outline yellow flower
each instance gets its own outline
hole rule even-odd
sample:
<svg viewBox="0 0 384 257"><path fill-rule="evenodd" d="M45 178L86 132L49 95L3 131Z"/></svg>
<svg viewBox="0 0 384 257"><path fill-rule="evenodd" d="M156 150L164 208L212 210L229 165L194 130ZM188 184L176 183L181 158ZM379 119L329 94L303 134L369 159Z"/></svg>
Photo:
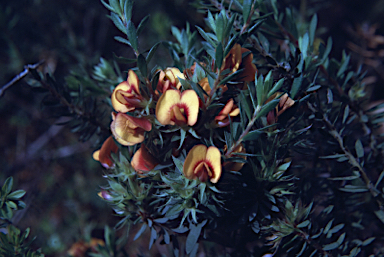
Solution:
<svg viewBox="0 0 384 257"><path fill-rule="evenodd" d="M93 153L93 159L100 162L104 168L110 168L114 166L114 165L113 161L111 157L111 153L115 153L118 151L118 147L115 143L112 137L113 136L111 136L106 139L101 148Z"/></svg>
<svg viewBox="0 0 384 257"><path fill-rule="evenodd" d="M215 118L215 120L216 124L220 127L222 127L226 126L230 124L230 120L229 120L228 116L233 117L239 115L240 111L238 107L234 104L234 100L232 99L231 98L220 112Z"/></svg>
<svg viewBox="0 0 384 257"><path fill-rule="evenodd" d="M277 122L279 116L287 109L293 106L295 102L295 101L289 97L287 93L286 93L280 97L280 99L279 103L274 110L270 111L267 116L267 120L268 124L273 124ZM276 92L276 93L271 96L271 97L267 99L266 103L270 102L278 96L282 94L281 92Z"/></svg>
<svg viewBox="0 0 384 257"><path fill-rule="evenodd" d="M195 145L189 152L185 160L183 168L183 172L186 178L191 179L198 179L203 182L206 182L209 178L212 183L217 183L220 177L222 172L221 159L221 154L218 148L211 146L207 148L205 145Z"/></svg>
<svg viewBox="0 0 384 257"><path fill-rule="evenodd" d="M111 125L111 129L112 133L115 138L120 144L128 146L143 142L144 140L144 135L145 131L150 131L152 127L151 122L145 118L139 118L130 116L126 114L120 113L112 114L113 118Z"/></svg>
<svg viewBox="0 0 384 257"><path fill-rule="evenodd" d="M142 174L143 174L150 171L154 169L154 168L158 163L155 157L148 151L147 147L143 144L141 144L141 147L137 150L133 156L131 161L131 165L137 173Z"/></svg>
<svg viewBox="0 0 384 257"><path fill-rule="evenodd" d="M238 76L240 82L250 81L254 81L255 79L255 75L257 71L256 65L252 63L253 58L253 54L251 53L247 55L243 60L242 58L242 54L246 52L249 52L249 50L245 48L242 48L239 44L235 44L223 61L223 63L221 69L222 70L228 69L233 73L240 69L244 69Z"/></svg>
<svg viewBox="0 0 384 257"><path fill-rule="evenodd" d="M137 107L143 107L143 98L140 93L139 84L140 83L138 78L134 71L130 70L129 69L127 81L121 82L114 90L112 94L111 99L112 105L115 111L125 113L133 110Z"/></svg>
<svg viewBox="0 0 384 257"><path fill-rule="evenodd" d="M182 125L186 124L192 127L197 121L199 109L199 98L194 90L186 90L182 93L177 90L170 89L166 91L159 99L156 106L156 117L159 122L164 125Z"/></svg>
<svg viewBox="0 0 384 257"><path fill-rule="evenodd" d="M178 68L171 67L173 68L166 68L164 71L160 70L159 81L157 86L157 90L162 93L163 93L169 89L179 89L181 88L181 84L178 78L185 79L185 77L183 73L182 74Z"/></svg>

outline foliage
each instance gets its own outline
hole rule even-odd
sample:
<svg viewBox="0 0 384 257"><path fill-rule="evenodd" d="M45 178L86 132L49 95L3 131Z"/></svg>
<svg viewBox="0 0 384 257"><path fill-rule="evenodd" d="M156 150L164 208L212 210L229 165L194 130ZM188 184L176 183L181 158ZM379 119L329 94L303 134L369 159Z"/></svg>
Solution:
<svg viewBox="0 0 384 257"><path fill-rule="evenodd" d="M112 61L101 59L91 76L83 72L71 74L63 85L59 85L50 75L31 70L33 77L29 82L36 91L44 91L47 95L43 102L56 116L70 116L69 124L82 140L102 140L111 135L93 156L104 165L107 184L99 194L113 209L121 219L116 228L130 229L134 225L140 227L133 240L146 233L150 234L149 249L157 242L170 245L175 256L195 256L201 249L201 243L210 241L233 249L232 256L258 256L271 251L277 256L350 256L382 254L382 231L365 229L373 226L380 227L384 221L383 142L379 126L383 121L382 105L366 108L369 97L362 70L351 65L349 55L344 52L340 61L329 57L332 50L332 38L322 41L317 33L318 19L316 13L307 21L299 21L296 9L286 7L274 0L264 1L197 1L193 4L205 15L205 26L193 28L187 24L185 29L171 28L175 40L158 42L148 49L142 49L140 37L149 18L145 17L136 25L132 20L134 5L132 0L101 0L102 4L110 11L109 18L125 37L115 36L116 40L132 50L135 58L117 57ZM99 253L92 256L125 256L124 249L117 249L110 230L106 228L106 246L99 246ZM169 51L174 67L155 67L151 69L148 64L161 49ZM134 65L125 82L118 63ZM13 205L5 204L4 216ZM112 122L106 117L112 111Z"/></svg>
<svg viewBox="0 0 384 257"><path fill-rule="evenodd" d="M1 189L0 194L0 228L6 228L0 232L0 252L2 256L7 257L15 256L30 257L42 257L45 255L41 253L41 250L34 251L30 249L30 244L32 243L33 239L28 242L25 240L28 238L30 231L29 227L23 232L12 224L11 220L13 216L13 212L21 209L25 208L25 203L20 200L25 194L25 190L17 190L12 192L13 182L13 178L9 177L4 183Z"/></svg>

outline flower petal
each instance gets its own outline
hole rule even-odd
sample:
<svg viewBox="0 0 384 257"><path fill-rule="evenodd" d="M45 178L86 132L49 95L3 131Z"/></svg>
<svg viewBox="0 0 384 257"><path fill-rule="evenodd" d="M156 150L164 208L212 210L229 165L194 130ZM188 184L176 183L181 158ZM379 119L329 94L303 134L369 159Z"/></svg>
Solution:
<svg viewBox="0 0 384 257"><path fill-rule="evenodd" d="M206 146L201 144L202 145L195 145L188 153L186 158L184 162L183 169L184 176L189 179L195 179L197 178L194 171L195 171L197 165L203 161L205 160L206 156L207 148Z"/></svg>
<svg viewBox="0 0 384 257"><path fill-rule="evenodd" d="M130 88L127 81L123 81L125 82L120 83L114 90L112 94L111 99L112 105L115 111L125 113L135 109L134 107L130 107L125 105L124 102L119 101L117 95L120 91L122 91L124 92L129 90ZM119 99L121 100L120 97Z"/></svg>
<svg viewBox="0 0 384 257"><path fill-rule="evenodd" d="M186 108L185 110L184 110L187 117L187 122L189 126L192 126L197 122L199 109L199 99L195 91L193 90L185 90L181 95L180 102L181 104L185 104Z"/></svg>
<svg viewBox="0 0 384 257"><path fill-rule="evenodd" d="M118 142L123 145L134 145L140 143L144 141L144 132L150 130L151 126L150 122L144 118L138 118L127 115L122 113L118 113L115 117L111 124L111 130L113 135Z"/></svg>
<svg viewBox="0 0 384 257"><path fill-rule="evenodd" d="M167 124L173 125L175 124L171 119L170 111L173 106L179 103L181 96L181 95L180 91L176 90L168 90L164 92L164 93L159 99L156 105L156 117L159 122L163 125L169 125Z"/></svg>
<svg viewBox="0 0 384 257"><path fill-rule="evenodd" d="M114 165L113 161L111 157L111 153L115 153L118 151L118 147L114 141L112 136L111 136L107 138L103 144L100 150L94 152L93 154L93 158L98 161L106 168L110 168L114 166Z"/></svg>
<svg viewBox="0 0 384 257"><path fill-rule="evenodd" d="M140 94L139 85L140 82L137 75L136 74L133 70L129 70L128 75L127 81L130 87L132 87L133 91L134 89L136 93Z"/></svg>
<svg viewBox="0 0 384 257"><path fill-rule="evenodd" d="M147 148L144 144L141 144L141 147L137 150L133 156L131 161L131 165L137 173L142 174L151 171L158 163L154 156L150 153L149 152Z"/></svg>
<svg viewBox="0 0 384 257"><path fill-rule="evenodd" d="M209 163L212 168L212 173L213 173L210 179L211 182L216 184L221 176L222 171L221 160L221 155L220 151L217 147L211 146L209 147L208 148L206 154L206 159Z"/></svg>

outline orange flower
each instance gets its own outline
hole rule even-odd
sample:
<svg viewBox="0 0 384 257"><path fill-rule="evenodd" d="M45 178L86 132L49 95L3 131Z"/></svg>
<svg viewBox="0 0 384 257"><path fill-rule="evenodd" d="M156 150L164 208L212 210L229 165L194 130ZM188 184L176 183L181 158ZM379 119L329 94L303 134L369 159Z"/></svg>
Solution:
<svg viewBox="0 0 384 257"><path fill-rule="evenodd" d="M182 74L178 68L171 67L173 68L166 68L163 72L161 69L160 73L159 80L157 87L157 90L162 93L169 89L179 89L181 88L181 84L178 78L185 79L185 77L183 73Z"/></svg>
<svg viewBox="0 0 384 257"><path fill-rule="evenodd" d="M241 82L250 81L254 81L255 79L255 75L257 71L256 65L252 63L253 58L253 54L252 53L248 54L243 60L242 57L243 53L248 52L250 51L246 48L242 48L239 44L235 44L223 61L223 63L221 69L222 70L228 69L233 73L240 69L244 69L239 75L239 81Z"/></svg>
<svg viewBox="0 0 384 257"><path fill-rule="evenodd" d="M140 93L139 84L140 83L138 78L134 71L130 70L129 69L127 81L121 82L114 90L112 94L111 99L112 105L115 111L125 113L133 110L138 107L143 107L143 98Z"/></svg>
<svg viewBox="0 0 384 257"><path fill-rule="evenodd" d="M183 167L183 172L186 178L191 179L198 179L203 182L206 182L209 178L212 183L217 183L220 177L222 172L221 159L221 154L218 148L211 146L207 148L205 145L195 145L189 152L185 160Z"/></svg>
<svg viewBox="0 0 384 257"><path fill-rule="evenodd" d="M106 139L101 148L93 153L93 159L100 162L104 168L112 168L114 165L113 161L111 157L111 153L115 153L118 151L118 147L115 143L112 137L113 136L111 136Z"/></svg>
<svg viewBox="0 0 384 257"><path fill-rule="evenodd" d="M143 144L141 144L141 147L137 150L133 156L131 161L131 165L137 173L142 174L146 173L154 169L154 168L158 163L154 156L148 151L147 147Z"/></svg>
<svg viewBox="0 0 384 257"><path fill-rule="evenodd" d="M289 97L287 93L286 93L280 97L280 99L279 103L274 110L270 111L267 116L267 123L269 124L273 124L277 122L279 116L287 109L293 106L295 102L294 100ZM271 96L266 102L267 103L274 99L278 96L282 94L281 92L277 92Z"/></svg>
<svg viewBox="0 0 384 257"><path fill-rule="evenodd" d="M230 124L230 120L229 120L228 116L233 117L239 115L240 111L238 107L234 104L234 100L232 99L231 98L220 112L215 118L215 120L216 124L220 127L222 127L226 126Z"/></svg>
<svg viewBox="0 0 384 257"><path fill-rule="evenodd" d="M186 90L181 93L180 91L171 89L166 91L159 99L156 106L156 117L159 122L164 125L182 125L187 124L192 127L197 121L199 109L199 98L194 90Z"/></svg>
<svg viewBox="0 0 384 257"><path fill-rule="evenodd" d="M139 118L131 116L121 113L112 114L113 120L111 124L111 129L112 133L115 138L120 144L128 146L143 142L144 140L144 132L152 130L152 124L148 119L144 118Z"/></svg>
<svg viewBox="0 0 384 257"><path fill-rule="evenodd" d="M225 170L232 171L239 171L243 167L245 163L226 161L228 162L224 162L223 167L224 165ZM239 144L232 152L229 157L233 157L237 153L246 153L246 151L243 145L244 144ZM247 159L246 156L239 156L245 160ZM224 151L225 152L227 151L227 147L225 144Z"/></svg>

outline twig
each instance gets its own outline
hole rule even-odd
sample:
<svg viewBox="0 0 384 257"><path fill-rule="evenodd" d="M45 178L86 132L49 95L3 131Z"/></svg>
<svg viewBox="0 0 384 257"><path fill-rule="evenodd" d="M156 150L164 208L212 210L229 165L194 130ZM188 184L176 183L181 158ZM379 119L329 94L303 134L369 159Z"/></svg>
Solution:
<svg viewBox="0 0 384 257"><path fill-rule="evenodd" d="M0 90L0 97L4 94L5 90L9 88L10 87L15 84L22 79L29 73L31 69L35 69L39 66L45 61L43 60L42 60L37 63L32 65L30 64L24 66L24 71L23 71L17 75L9 82L3 86Z"/></svg>

